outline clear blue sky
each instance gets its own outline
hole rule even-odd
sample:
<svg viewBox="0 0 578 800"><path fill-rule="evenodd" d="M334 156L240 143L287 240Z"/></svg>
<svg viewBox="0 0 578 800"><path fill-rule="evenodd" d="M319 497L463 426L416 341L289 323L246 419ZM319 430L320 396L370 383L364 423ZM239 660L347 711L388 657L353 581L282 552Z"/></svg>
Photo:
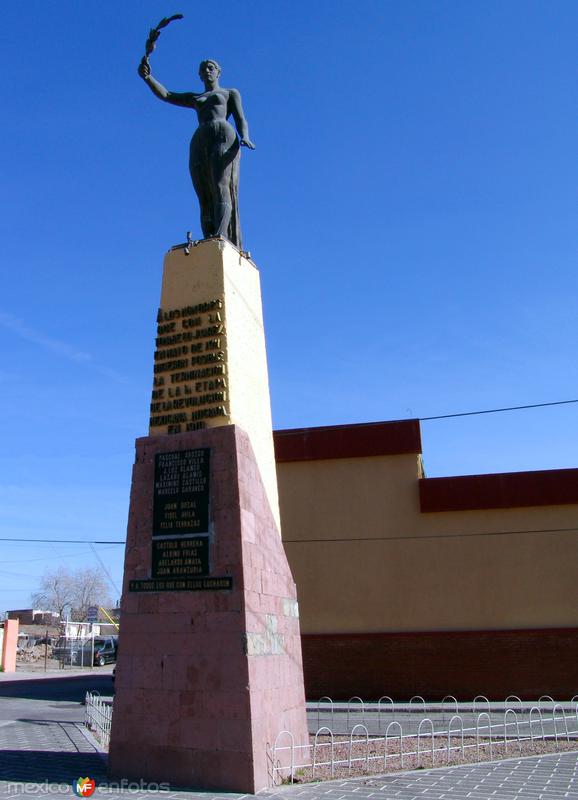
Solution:
<svg viewBox="0 0 578 800"><path fill-rule="evenodd" d="M199 88L198 61L209 56L223 64L222 84L240 89L256 150L242 152L241 213L245 244L261 269L274 422L277 428L397 419L577 397L578 293L575 203L577 179L574 69L578 11L576 2L396 0L191 3L29 0L3 6L2 243L4 278L0 300L1 390L0 536L124 540L134 439L147 431L153 346L163 253L192 229L199 236L198 213L187 170L188 142L195 125L193 112L159 103L135 75L148 31L161 17L181 11L186 17L164 31L151 61L154 75L175 91ZM427 474L438 475L578 466L578 406L422 423ZM10 545L0 542L0 609L26 606L45 567L95 565L90 548L76 545ZM97 548L120 585L123 547Z"/></svg>

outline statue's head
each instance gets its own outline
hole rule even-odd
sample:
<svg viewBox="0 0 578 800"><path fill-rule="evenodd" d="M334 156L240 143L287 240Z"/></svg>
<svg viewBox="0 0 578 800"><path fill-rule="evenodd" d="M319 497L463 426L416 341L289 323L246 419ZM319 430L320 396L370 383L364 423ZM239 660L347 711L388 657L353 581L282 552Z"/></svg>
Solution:
<svg viewBox="0 0 578 800"><path fill-rule="evenodd" d="M218 79L221 73L221 68L219 64L214 60L210 59L206 59L201 62L199 66L199 75L203 81L207 77L215 79Z"/></svg>

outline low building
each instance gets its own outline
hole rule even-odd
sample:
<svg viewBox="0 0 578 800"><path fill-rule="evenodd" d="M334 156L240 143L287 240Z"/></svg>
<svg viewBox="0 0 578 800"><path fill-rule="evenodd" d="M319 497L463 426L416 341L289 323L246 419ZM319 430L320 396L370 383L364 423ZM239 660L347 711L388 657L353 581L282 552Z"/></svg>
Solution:
<svg viewBox="0 0 578 800"><path fill-rule="evenodd" d="M41 625L54 626L60 624L60 614L52 611L36 609L19 609L15 610L10 610L6 612L6 619L20 620L21 625Z"/></svg>
<svg viewBox="0 0 578 800"><path fill-rule="evenodd" d="M308 699L390 696L398 700L417 695L436 700L448 695L469 700L480 694L499 700L512 693L527 699L545 694L567 699L578 693L578 626L576 597L578 552L578 469L570 469L426 479L422 465L419 421L406 421L275 431L275 442L283 539L298 590L306 687Z"/></svg>

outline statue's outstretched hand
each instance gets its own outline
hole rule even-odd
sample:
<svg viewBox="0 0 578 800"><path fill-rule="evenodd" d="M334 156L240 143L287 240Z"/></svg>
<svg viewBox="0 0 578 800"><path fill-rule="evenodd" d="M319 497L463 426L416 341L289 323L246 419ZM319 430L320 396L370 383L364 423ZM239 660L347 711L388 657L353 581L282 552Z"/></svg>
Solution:
<svg viewBox="0 0 578 800"><path fill-rule="evenodd" d="M151 72L149 63L146 57L141 60L138 69L138 73L141 78L145 80L150 76Z"/></svg>
<svg viewBox="0 0 578 800"><path fill-rule="evenodd" d="M256 145L249 140L247 139L241 139L240 142L241 146L244 146L252 150L256 149Z"/></svg>

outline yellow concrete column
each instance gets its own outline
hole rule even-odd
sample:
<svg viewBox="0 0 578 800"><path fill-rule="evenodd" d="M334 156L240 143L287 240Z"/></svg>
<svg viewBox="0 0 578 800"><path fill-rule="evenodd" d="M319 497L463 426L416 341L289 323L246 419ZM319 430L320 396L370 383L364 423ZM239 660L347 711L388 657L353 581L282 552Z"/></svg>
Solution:
<svg viewBox="0 0 578 800"><path fill-rule="evenodd" d="M259 273L255 265L224 239L200 241L187 255L183 247L172 249L165 257L160 308L158 314L154 374L149 435L181 433L207 427L236 424L249 435L273 514L279 527L279 513L268 378ZM235 336L227 337L227 330L234 330Z"/></svg>

